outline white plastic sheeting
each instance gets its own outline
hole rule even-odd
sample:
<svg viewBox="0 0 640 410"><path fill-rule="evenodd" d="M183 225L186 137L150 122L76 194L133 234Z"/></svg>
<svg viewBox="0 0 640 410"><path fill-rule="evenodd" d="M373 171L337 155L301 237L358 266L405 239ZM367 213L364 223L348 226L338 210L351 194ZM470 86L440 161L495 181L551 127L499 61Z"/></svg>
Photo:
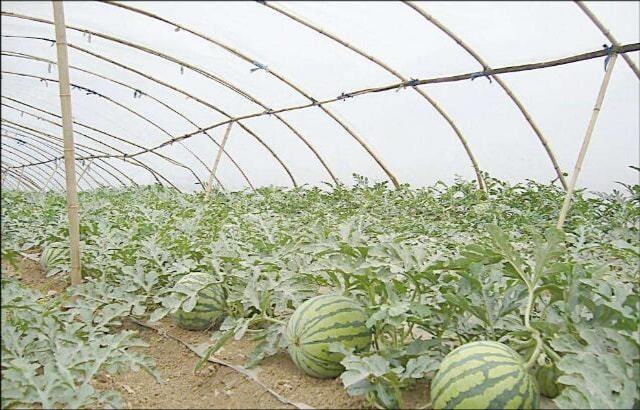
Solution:
<svg viewBox="0 0 640 410"><path fill-rule="evenodd" d="M279 79L220 46L157 19L101 2L65 2L65 16L68 32L71 83L80 87L72 91L75 143L110 154L130 154L233 117L309 103L309 99ZM460 176L472 180L476 174L451 124L417 91L407 88L349 98L325 105L337 120L316 107L247 119L233 125L226 150L246 176L224 155L216 175L227 190L252 186L333 183L327 167L339 181L351 184L353 172L379 182L389 177L344 126L363 140L400 182L420 186ZM146 11L203 34L263 65L315 100L332 98L359 89L398 83L399 79L360 54L262 4L254 2L125 2L127 6ZM574 2L419 2L415 5L432 15L467 44L493 68L551 60L597 50L610 43ZM29 141L26 136L42 132L61 137L58 90L56 80L55 52L53 24L18 18L15 14L53 21L51 2L2 2L2 122L3 168L63 155L61 148ZM286 10L378 60L406 78L420 79L481 71L481 65L449 37L408 5L398 2L274 2L274 6ZM502 88L482 76L473 80L420 86L450 117L474 154L480 169L500 179L550 181L557 177L550 160L531 126ZM506 84L521 101L549 143L563 172L571 173L604 72L604 57L555 67L500 75ZM639 80L621 57L617 63L578 185L594 190L610 190L617 181L636 183L639 174L628 166L640 164ZM102 183L118 184L168 182L183 190L202 189L218 148L211 139L221 142L226 124L134 158L155 171L156 175L128 160L110 159L94 161L80 184L84 190ZM639 2L589 2L585 3L622 44L639 43ZM25 172L46 180L56 162L24 168ZM64 182L61 172L48 186ZM628 54L638 65L638 51ZM79 150L77 156L100 153Z"/></svg>

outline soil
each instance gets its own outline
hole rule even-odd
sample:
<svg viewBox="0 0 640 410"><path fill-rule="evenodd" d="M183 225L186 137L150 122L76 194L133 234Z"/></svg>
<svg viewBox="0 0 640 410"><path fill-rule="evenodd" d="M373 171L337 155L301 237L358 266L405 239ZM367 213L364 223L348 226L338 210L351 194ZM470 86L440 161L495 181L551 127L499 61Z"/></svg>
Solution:
<svg viewBox="0 0 640 410"><path fill-rule="evenodd" d="M264 361L251 372L263 383L297 405L285 404L261 386L230 367L212 363L206 365L198 372L194 371L198 356L174 337L193 346L205 346L210 344L209 333L189 331L178 328L169 320L164 320L155 325L159 332L126 320L122 328L136 331L149 347L137 349L153 359L162 379L158 384L153 377L142 370L115 375L101 374L96 379L94 385L97 390L114 390L120 393L126 408L164 409L213 408L237 409L308 408L364 408L368 405L362 397L349 397L339 379L322 380L310 377L296 367L284 351ZM16 277L26 285L45 294L61 293L69 285L66 276L61 274L47 278L43 273L37 260L22 258L16 270L2 261L2 274ZM214 357L236 365L242 365L256 344L245 340L233 340L216 353ZM428 402L428 388L426 383L420 382L403 394L404 406L408 408L423 408ZM541 409L553 409L557 408L550 399L542 398Z"/></svg>

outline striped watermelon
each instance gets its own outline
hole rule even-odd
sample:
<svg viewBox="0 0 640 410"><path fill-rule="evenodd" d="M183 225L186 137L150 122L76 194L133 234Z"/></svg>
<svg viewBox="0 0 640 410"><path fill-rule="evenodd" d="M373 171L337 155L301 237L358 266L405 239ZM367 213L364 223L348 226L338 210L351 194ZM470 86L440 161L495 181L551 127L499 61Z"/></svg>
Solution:
<svg viewBox="0 0 640 410"><path fill-rule="evenodd" d="M186 293L193 289L203 289L198 292L197 301L194 307L189 311L184 310L184 302L182 307L172 314L172 318L178 327L189 330L204 330L214 326L222 317L224 312L226 296L223 287L219 284L214 282L212 276L208 274L199 272L195 272L184 276L177 282L174 288L177 292L182 292Z"/></svg>
<svg viewBox="0 0 640 410"><path fill-rule="evenodd" d="M63 271L69 268L69 263L68 261L70 257L68 248L63 243L59 243L52 243L44 248L40 257L40 266L47 276L50 276Z"/></svg>
<svg viewBox="0 0 640 410"><path fill-rule="evenodd" d="M459 347L448 354L442 362L438 371L431 383L431 398L434 409L452 409L459 408L470 409L526 409L539 408L539 394L535 379L528 373L520 356L512 349L501 343L490 341L480 341L466 344Z"/></svg>
<svg viewBox="0 0 640 410"><path fill-rule="evenodd" d="M297 366L306 373L312 376L320 378L329 378L339 376L344 369L340 362L344 358L342 354L328 351L329 344L333 342L341 342L347 347L353 347L357 350L363 350L368 349L371 339L371 333L365 324L367 316L363 308L353 300L347 297L334 295L322 295L310 299L301 304L292 315L288 323L286 334L289 355Z"/></svg>

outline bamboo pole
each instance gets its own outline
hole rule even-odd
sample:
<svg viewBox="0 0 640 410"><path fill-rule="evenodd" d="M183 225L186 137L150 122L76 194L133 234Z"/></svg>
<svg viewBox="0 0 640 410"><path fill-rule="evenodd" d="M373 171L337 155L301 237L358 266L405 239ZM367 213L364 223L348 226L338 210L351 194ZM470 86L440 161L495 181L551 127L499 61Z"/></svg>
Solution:
<svg viewBox="0 0 640 410"><path fill-rule="evenodd" d="M57 173L59 166L59 161L58 163L56 160L54 169L52 172L48 180L47 180L42 188L43 192L45 191L49 184L52 179L54 179L54 177Z"/></svg>
<svg viewBox="0 0 640 410"><path fill-rule="evenodd" d="M53 149L62 149L63 145L63 139L59 137L34 129L25 130L19 127L25 127L19 124L10 125L7 120L2 119L2 127L8 128L13 132L23 137L28 136L26 137L36 138L51 144ZM139 186L131 177L121 170L108 162L104 158L100 158L100 162L122 176L135 186ZM78 143L74 144L79 152L84 152L90 154L95 153L106 154L106 152L93 147L91 147ZM124 186L127 186L125 182L121 180L118 176L105 168L101 168ZM142 163L133 163L131 164L147 171L153 176L154 176L153 172Z"/></svg>
<svg viewBox="0 0 640 410"><path fill-rule="evenodd" d="M232 121L227 127L224 134L223 139L219 148L217 151L215 159L211 169L209 179L205 191L205 198L209 197L212 188L213 180L223 151L229 136L233 123Z"/></svg>
<svg viewBox="0 0 640 410"><path fill-rule="evenodd" d="M18 185L17 190L20 190L21 183L23 178L24 178L24 168L22 168L20 172L20 178L18 182Z"/></svg>
<svg viewBox="0 0 640 410"><path fill-rule="evenodd" d="M111 103L129 112L133 115L141 119L169 137L171 139L175 138L171 134L156 123L143 115L123 104L103 94L94 91L86 87L81 86L77 84L69 84L85 91L91 92ZM154 151L149 151L153 154L162 158L172 164L187 170L193 175L197 182L202 185L203 183L193 169L172 158ZM5 74L37 79L54 82L59 82L59 81L41 76L4 70L0 73ZM111 135L112 137L139 148L143 149L146 148L125 138L121 138Z"/></svg>
<svg viewBox="0 0 640 410"><path fill-rule="evenodd" d="M131 159L140 155L160 149L181 140L188 139L205 132L235 121L246 130L239 121L245 119L261 117L268 114L261 111L223 120L200 129L182 135L153 147L129 154L119 155L106 154L85 156L77 159L104 158ZM520 72L564 65L606 56L610 51L600 49L595 51L558 59L515 66L511 66L487 70L486 75ZM448 76L431 78L419 80L415 83L419 85L445 83L468 80L479 73L475 72ZM399 89L407 84L401 82L383 86L356 90L348 93L351 97L355 97L371 93L386 92ZM297 105L274 109L273 113L294 111L336 102L341 100L340 96L312 103ZM612 53L626 53L640 50L640 43L632 43L613 48ZM38 165L41 163L35 163L31 165ZM175 88L165 83L170 88Z"/></svg>
<svg viewBox="0 0 640 410"><path fill-rule="evenodd" d="M78 178L78 185L89 169L92 164L92 163L94 160L95 159L90 159L85 167L81 172L79 177Z"/></svg>
<svg viewBox="0 0 640 410"><path fill-rule="evenodd" d="M616 47L620 47L620 44L610 31L604 25L593 13L586 5L583 1L575 1L576 4L596 26L606 38L610 41L612 45ZM640 71L631 58L626 54L621 55L629 67L640 80Z"/></svg>
<svg viewBox="0 0 640 410"><path fill-rule="evenodd" d="M516 106L524 117L536 135L545 150L550 161L563 188L567 190L567 185L566 181L553 152L546 138L524 106L521 102L503 80L497 75L491 75L494 79ZM473 49L447 27L434 17L421 8L409 1L404 1L405 4L411 8L444 33L461 47L479 63L485 72L491 68L480 56L477 52Z"/></svg>
<svg viewBox="0 0 640 410"><path fill-rule="evenodd" d="M602 105L606 92L617 58L617 54L612 54L605 73L587 129L575 165L564 200L557 224L557 229L562 229L568 212L575 187L588 148Z"/></svg>
<svg viewBox="0 0 640 410"><path fill-rule="evenodd" d="M129 89L133 91L137 91L141 92L143 96L156 102L182 118L190 124L199 129L200 127L188 117L168 104L157 98L146 91L142 91L126 83L92 71L76 66L71 65L68 67L105 80ZM33 55L9 50L1 51L2 55L13 57L45 62L55 64L55 62L51 60ZM242 168L240 166L233 157L232 157L225 151L224 153L240 173L252 190L255 189L253 185ZM207 132L203 133L215 144L219 146L218 142L213 139ZM209 168L205 166L206 170L210 172ZM21 39L25 37L17 37ZM187 150L189 149L185 146L184 146Z"/></svg>
<svg viewBox="0 0 640 410"><path fill-rule="evenodd" d="M68 64L68 55L66 45L66 38L63 3L53 0L53 5L58 65L59 89L63 126L66 184L68 219L69 217L69 232L71 263L71 286L78 285L82 282L80 245L79 244L79 210L76 180L71 98Z"/></svg>
<svg viewBox="0 0 640 410"><path fill-rule="evenodd" d="M55 152L62 149L62 144L55 144L44 137L38 135L22 134L12 130L11 132L18 137L30 140L33 149L36 145L40 152ZM124 187L126 187L126 185L120 178L104 167L100 164L105 164L114 168L111 164L107 163L104 159L96 159L95 167L100 171L94 171L95 175L101 178L107 186L114 187L114 185L105 178L101 171L111 176ZM76 149L80 152L88 152L88 150L84 150L80 148L80 144L76 144ZM129 179L134 184L136 183L132 179L122 172L120 171L121 175ZM91 173L88 177L97 182ZM2 128L8 131L7 128ZM118 172L117 168L114 169ZM58 163L56 160L56 166Z"/></svg>

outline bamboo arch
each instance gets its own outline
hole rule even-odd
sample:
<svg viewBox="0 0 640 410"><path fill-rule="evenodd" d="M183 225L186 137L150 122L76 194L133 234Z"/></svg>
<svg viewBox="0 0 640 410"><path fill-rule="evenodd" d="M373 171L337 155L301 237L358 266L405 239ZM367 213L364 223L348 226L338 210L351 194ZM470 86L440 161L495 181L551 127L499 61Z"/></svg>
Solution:
<svg viewBox="0 0 640 410"><path fill-rule="evenodd" d="M601 23L600 21L582 1L575 1L576 4L601 32L615 47L620 47L621 45L616 39L608 28ZM623 58L629 67L640 80L640 71L631 58L627 54L622 54Z"/></svg>
<svg viewBox="0 0 640 410"><path fill-rule="evenodd" d="M85 33L117 43L148 54L156 56L191 70L230 89L250 101L262 107L266 112L270 112L270 108L257 99L238 87L233 85L209 72L184 61L168 55L122 39L117 37L89 30L67 25L66 28L68 29ZM338 183L337 179L324 160L317 151L305 137L285 120L276 114L274 116L288 128L299 139L308 147L323 166L335 183ZM25 19L47 24L53 24L53 22L48 20L14 13L2 12L2 15L16 18ZM294 186L298 186L290 170L276 157L289 175ZM228 118L232 118L232 116L218 109L215 110ZM244 124L238 123L245 131L249 132Z"/></svg>
<svg viewBox="0 0 640 410"><path fill-rule="evenodd" d="M30 155L28 161L34 160L38 160L41 158L48 158L51 153L36 145L30 141L26 146L21 148L20 154L28 155L32 152L38 155L37 157ZM48 168L52 170L48 177L48 178L56 183L61 190L64 190L64 185L55 177L63 176L62 171L59 167L55 167L47 164ZM86 178L90 178L94 182L93 187L89 186L89 189L102 186L102 183L98 182L92 174L88 174ZM24 141L20 138L8 135L3 135L3 139L7 138L13 141ZM4 150L9 150L11 153L14 147L10 146L3 141L2 144Z"/></svg>
<svg viewBox="0 0 640 410"><path fill-rule="evenodd" d="M582 2L576 1L577 5L612 43L612 47L601 52L596 51L550 61L493 69L486 64L473 49L468 46L440 22L421 9L408 2L404 2L432 23L462 47L481 64L484 69L482 73L473 73L419 80L408 81L376 58L352 46L333 34L328 33L314 25L276 6L262 2L265 6L280 13L297 22L304 25L333 40L382 67L402 81L400 83L349 92L346 96L351 97L409 87L422 94L419 85L459 81L471 78L480 74L493 77L517 106L536 134L547 152L562 185L567 188L561 171L549 146L546 139L537 127L524 107L506 85L496 76L499 74L537 69L571 63L599 57L620 54L625 60L634 73L640 78L640 72L626 53L640 50L638 43L623 45L618 43L611 33ZM325 106L341 99L340 97L321 101L317 101L284 78L271 70L264 70L297 91L312 103L282 108L274 110L270 109L247 93L224 80L200 68L187 64L180 60L118 38L75 27L68 26L67 28L107 39L151 54L191 69L209 79L217 82L255 103L266 110L257 113L234 117L219 111L229 119L206 127L201 128L194 124L196 131L178 136L168 135L169 139L153 147L146 148L138 146L141 150L130 154L121 152L119 156L109 153L93 153L77 159L97 159L102 160L110 158L132 161L136 157L148 152L158 155L158 149L202 133L222 125L237 122L241 120L267 115L272 115L276 116L281 113L316 106L320 107L325 113L331 117ZM252 60L247 56L215 40L165 19L126 5L105 1L106 4L119 7L140 13L183 29L220 46L235 55L258 66L258 63ZM15 17L38 22L52 24L50 21L28 16L24 16L13 13L2 12L3 16ZM47 164L53 160L47 160L22 165L17 167L22 170L26 167ZM282 165L296 187L296 182L292 175L283 162L279 160L273 151L266 147ZM469 147L465 144L464 137L459 134L465 147L474 165L476 165ZM152 78L145 76L155 82L177 91L175 87ZM133 87L103 76L103 79L131 88ZM69 45L69 47L75 48L96 56L93 52ZM477 176L481 177L479 167L474 166ZM203 104L214 110L218 108L210 104ZM126 66L118 62L109 61L121 67ZM398 182L388 174L396 186ZM483 183L479 179L478 184L483 188ZM22 59L30 55L22 53ZM427 101L431 102L428 96L423 96ZM36 62L40 57L32 56ZM452 119L450 125L456 129ZM49 39L39 38L46 41L54 41ZM204 168L208 169L207 165L203 163ZM20 53L16 53L11 57L15 57ZM36 76L30 76L34 78L44 78ZM446 117L446 112L440 114ZM12 178L16 179L14 171ZM13 75L26 75L17 73ZM194 175L198 181L198 175ZM376 158L374 153L371 157ZM164 107L171 109L168 105ZM129 68L130 71L137 72ZM103 57L105 61L109 60ZM98 132L102 131L93 129ZM156 179L157 175L153 174Z"/></svg>
<svg viewBox="0 0 640 410"><path fill-rule="evenodd" d="M134 7L127 4L116 3L115 1L97 0L109 5L117 7L143 15L170 25L180 30L183 30L219 47L233 55L253 65L256 65L256 59L252 58L236 49L210 36L196 31L190 28L154 14ZM379 166L397 188L399 185L397 178L389 169L378 155L369 146L363 138L341 120L330 110L322 105L319 105L320 109L350 135L368 154ZM284 76L276 71L270 69L265 71L270 75L276 78L307 99L312 103L318 101L307 92Z"/></svg>
<svg viewBox="0 0 640 410"><path fill-rule="evenodd" d="M32 147L44 153L46 152L51 153L45 149L52 149L54 153L62 149L62 144L56 144L47 140L42 137L39 137L26 134L21 134L14 132L14 136L8 135L2 135L10 138L21 139L25 139L29 141ZM128 186L123 181L104 167L103 167L100 158L92 165L98 169L94 171L93 169L87 173L87 177L90 178L95 179L94 174L103 181L102 186L115 187L115 185L106 178L105 174L110 175L115 181L120 183L124 187ZM55 175L62 175L62 169L58 169ZM83 152L82 148L77 151Z"/></svg>
<svg viewBox="0 0 640 410"><path fill-rule="evenodd" d="M55 150L52 152L59 152L62 150L57 145L52 142L46 141L43 137L35 135L21 134L15 131L12 132L17 136L12 138L20 139L25 138L37 141L38 145L43 145L49 148L53 148ZM107 163L103 160L94 164L96 168L110 174L117 181L126 186L126 185L121 179L114 175L109 171L104 168L101 163ZM15 110L19 110L18 108L11 105L3 102L2 106ZM35 117L40 118L33 114L23 111L21 111L26 113L27 115ZM116 168L114 168L118 171L124 176L126 177L126 175L120 171ZM6 136L11 138L10 134ZM111 184L107 182L107 185L111 185ZM52 153L49 150L48 154ZM3 123L3 128L5 125Z"/></svg>
<svg viewBox="0 0 640 410"><path fill-rule="evenodd" d="M97 77L129 89L156 102L182 118L190 124L198 128L197 124L167 103L162 101L151 94L125 83L95 72L75 66L69 64L69 68ZM48 64L56 64L56 62L48 59L24 53L20 53L12 51L3 51L1 54L6 56L44 62ZM251 189L255 189L245 172L239 165L237 162L227 151L223 150L223 152L243 177ZM203 133L217 146L220 147L220 144L207 133ZM211 171L206 164L205 165L199 157L198 159L205 167L207 171ZM222 186L221 182L216 177L216 181Z"/></svg>
<svg viewBox="0 0 640 410"><path fill-rule="evenodd" d="M71 83L71 87L77 89L90 93L95 94L107 101L121 108L142 119L170 137L173 138L169 133L154 122L150 120L136 111L117 101L110 97L83 86L77 84ZM171 164L178 166L187 170L193 175L197 182L203 185L203 183L193 169L171 158L154 151L152 153L164 159ZM11 75L53 82L57 83L57 80L30 74L7 71L2 70L1 73ZM99 132L138 148L144 148L144 147L126 138L118 137L112 134L101 131L97 131Z"/></svg>
<svg viewBox="0 0 640 410"><path fill-rule="evenodd" d="M549 143L524 106L507 85L498 75L492 75L492 77L514 103L522 114L538 138L551 162L556 173L558 179L565 191L568 187L562 171L549 144ZM431 23L464 49L469 54L482 66L483 73L492 68L479 56L478 53L469 46L449 29L435 18L431 15L411 2L407 1L402 1L404 3Z"/></svg>
<svg viewBox="0 0 640 410"><path fill-rule="evenodd" d="M14 125L7 124L5 120L3 119L2 127L10 129L13 132L22 137L30 137L49 142L62 147L62 138L34 129L21 129L25 126L14 123ZM130 182L132 185L137 186L137 182L120 169L115 166L104 159L100 158L97 167L100 163L104 165L105 172L109 173L114 179L122 183L123 187L127 185L116 175L107 170L107 167L111 169ZM89 147L80 143L76 143L79 152L106 154L106 152L93 147ZM153 171L142 163L133 162L132 165L143 169L150 173L159 183L158 177Z"/></svg>
<svg viewBox="0 0 640 410"><path fill-rule="evenodd" d="M24 164L19 160L23 160L27 163L32 160L38 160L35 156L23 150L19 151L14 150L12 147L7 146L7 144L1 144L3 145L2 149L3 151L2 155L6 157L8 154L11 158L15 159L18 164ZM48 178L48 174L46 174L43 170L36 168L32 170L34 179L37 176L39 182L43 182ZM64 186L57 180L59 188L64 189ZM53 171L54 167L49 166Z"/></svg>
<svg viewBox="0 0 640 410"><path fill-rule="evenodd" d="M294 21L303 25L343 46L370 61L386 71L404 83L408 82L407 78L377 58L363 51L324 29L320 28L307 20L297 16L281 7L263 1L261 4ZM466 139L451 117L435 100L415 85L408 85L432 106L447 123L454 132L462 145L473 167L479 187L482 191L486 189L480 168L474 155Z"/></svg>
<svg viewBox="0 0 640 410"><path fill-rule="evenodd" d="M126 161L128 158L127 154L120 150L96 138L84 133L74 130L74 132L90 140L113 150L120 153L120 156L114 155L94 149L95 152L99 152L99 154L93 154L83 157L75 158L78 159L105 158L118 158ZM170 180L161 173L136 158L131 158L131 163L147 170L154 178L156 182L161 183L160 179L164 181L169 185L177 189L171 182ZM43 131L7 120L3 118L2 121L38 134L43 134L55 139L54 136ZM39 165L44 162L34 163L26 165L24 166L34 166ZM52 160L46 162L58 161L63 157L59 157ZM60 123L55 125L61 127Z"/></svg>
<svg viewBox="0 0 640 410"><path fill-rule="evenodd" d="M230 119L234 118L216 106L193 95L178 87L168 83L142 72L122 63L116 61L105 57L99 54L75 45L68 43L69 47L110 63L116 66L137 74L142 77L179 93L221 114ZM263 139L244 124L239 123L239 126L265 148L270 154L281 166L291 181L294 186L298 185L292 173L284 162ZM208 131L214 127L207 127L205 128L199 128L190 134L195 135ZM50 42L54 40L39 37L13 36L17 37L37 39ZM29 20L34 18L25 18ZM264 110L263 113L267 114Z"/></svg>

